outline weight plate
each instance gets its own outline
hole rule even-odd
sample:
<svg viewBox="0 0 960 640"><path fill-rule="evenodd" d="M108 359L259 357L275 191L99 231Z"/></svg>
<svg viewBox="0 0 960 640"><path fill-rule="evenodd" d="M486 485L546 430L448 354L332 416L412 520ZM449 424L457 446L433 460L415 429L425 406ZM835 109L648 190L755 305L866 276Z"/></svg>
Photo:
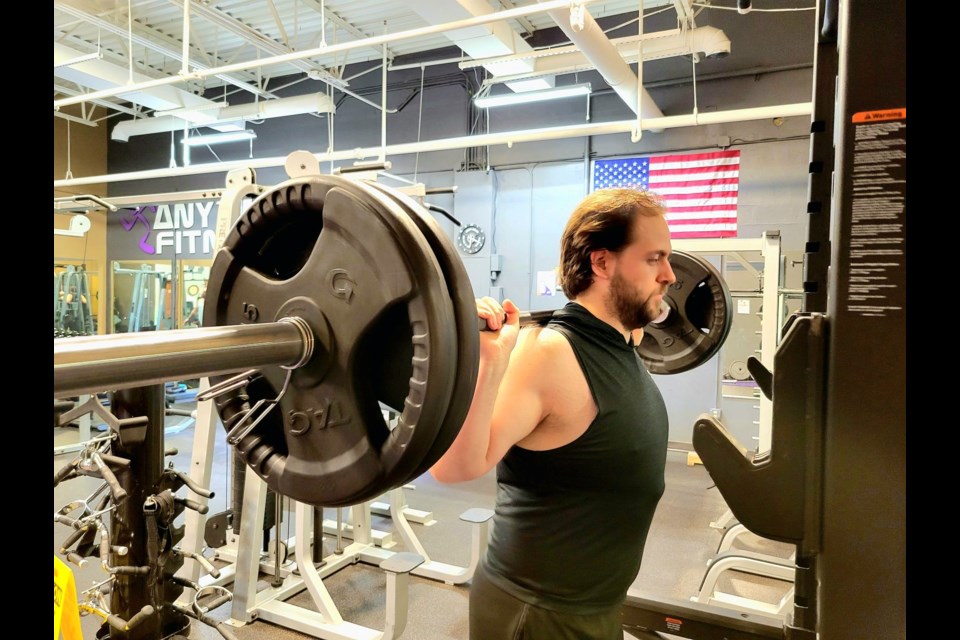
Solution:
<svg viewBox="0 0 960 640"><path fill-rule="evenodd" d="M740 381L744 381L750 378L750 373L745 362L737 360L730 364L729 374L731 378Z"/></svg>
<svg viewBox="0 0 960 640"><path fill-rule="evenodd" d="M692 369L712 357L720 348L728 335L732 322L732 300L729 290L716 268L704 259L689 253L674 251L669 258L677 279L664 296L665 315L644 327L644 335L636 350L650 372L657 374L676 374Z"/></svg>
<svg viewBox="0 0 960 640"><path fill-rule="evenodd" d="M445 277L453 306L457 344L457 363L453 393L444 420L434 444L418 470L407 481L412 480L428 470L452 444L461 428L473 399L479 367L479 339L477 329L476 300L472 284L462 261L458 255L451 240L444 232L433 216L414 200L401 192L371 183L398 203L415 222L434 251Z"/></svg>
<svg viewBox="0 0 960 640"><path fill-rule="evenodd" d="M249 406L277 404L235 446L245 463L277 493L311 505L333 507L353 505L375 497L404 483L392 480L415 470L432 447L453 391L456 340L449 328L454 321L443 273L427 241L406 214L382 194L355 181L335 176L310 176L288 180L257 198L233 227L211 268L204 319L205 326L271 321L293 314L305 319L316 338L314 357L300 369L268 367L244 388L216 397L217 408L227 430L235 428ZM393 378L382 354L397 350L395 342L405 342L412 357L400 380ZM393 430L383 420L380 402L389 403L401 413ZM229 376L211 377L211 385L224 381Z"/></svg>

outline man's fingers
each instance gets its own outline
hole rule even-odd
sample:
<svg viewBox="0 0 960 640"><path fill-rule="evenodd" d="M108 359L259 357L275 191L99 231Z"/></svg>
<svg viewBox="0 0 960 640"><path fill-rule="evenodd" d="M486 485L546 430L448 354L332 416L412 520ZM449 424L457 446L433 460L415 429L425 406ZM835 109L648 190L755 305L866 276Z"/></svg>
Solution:
<svg viewBox="0 0 960 640"><path fill-rule="evenodd" d="M520 309L509 299L505 299L502 308L505 313L503 317L505 323L512 324L519 324Z"/></svg>
<svg viewBox="0 0 960 640"><path fill-rule="evenodd" d="M477 310L478 316L482 321L478 323L481 330L488 329L494 331L498 330L502 325L504 318L504 310L497 301L489 297L485 297L477 300Z"/></svg>

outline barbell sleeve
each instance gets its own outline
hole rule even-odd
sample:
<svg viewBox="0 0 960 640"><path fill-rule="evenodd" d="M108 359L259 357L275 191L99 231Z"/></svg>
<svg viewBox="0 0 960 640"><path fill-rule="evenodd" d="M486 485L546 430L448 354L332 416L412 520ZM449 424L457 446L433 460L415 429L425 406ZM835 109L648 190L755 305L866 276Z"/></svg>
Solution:
<svg viewBox="0 0 960 640"><path fill-rule="evenodd" d="M61 338L54 340L54 398L159 384L171 380L189 379L234 372L267 365L293 366L308 360L312 347L304 337L303 322L298 319L278 322L93 336L81 339Z"/></svg>

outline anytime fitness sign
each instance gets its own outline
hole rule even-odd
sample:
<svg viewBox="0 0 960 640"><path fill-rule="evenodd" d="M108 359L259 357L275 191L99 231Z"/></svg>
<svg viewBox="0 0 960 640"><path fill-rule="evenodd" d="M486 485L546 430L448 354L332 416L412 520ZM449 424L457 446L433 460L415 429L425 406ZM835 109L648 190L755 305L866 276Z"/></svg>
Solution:
<svg viewBox="0 0 960 640"><path fill-rule="evenodd" d="M140 206L134 209L121 210L118 216L111 220L108 248L112 260L125 260L150 258L208 258L213 256L216 245L216 235L217 201L211 200L169 204L160 204Z"/></svg>

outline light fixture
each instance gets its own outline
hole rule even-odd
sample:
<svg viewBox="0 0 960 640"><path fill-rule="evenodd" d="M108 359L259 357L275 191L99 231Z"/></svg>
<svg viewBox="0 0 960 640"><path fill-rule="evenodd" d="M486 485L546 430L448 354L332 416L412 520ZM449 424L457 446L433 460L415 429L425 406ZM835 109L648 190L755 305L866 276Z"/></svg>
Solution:
<svg viewBox="0 0 960 640"><path fill-rule="evenodd" d="M96 52L80 56L60 62L54 62L54 68L55 70L60 68L72 66L83 62L102 59L103 55L98 51Z"/></svg>
<svg viewBox="0 0 960 640"><path fill-rule="evenodd" d="M218 144L231 142L246 141L256 139L257 136L255 131L247 129L247 130L231 132L225 132L184 137L181 143L187 146L196 146Z"/></svg>
<svg viewBox="0 0 960 640"><path fill-rule="evenodd" d="M520 104L578 96L589 95L592 89L590 83L583 83L542 90L517 93L510 93L493 96L487 95L475 98L474 103L478 108L487 108Z"/></svg>

